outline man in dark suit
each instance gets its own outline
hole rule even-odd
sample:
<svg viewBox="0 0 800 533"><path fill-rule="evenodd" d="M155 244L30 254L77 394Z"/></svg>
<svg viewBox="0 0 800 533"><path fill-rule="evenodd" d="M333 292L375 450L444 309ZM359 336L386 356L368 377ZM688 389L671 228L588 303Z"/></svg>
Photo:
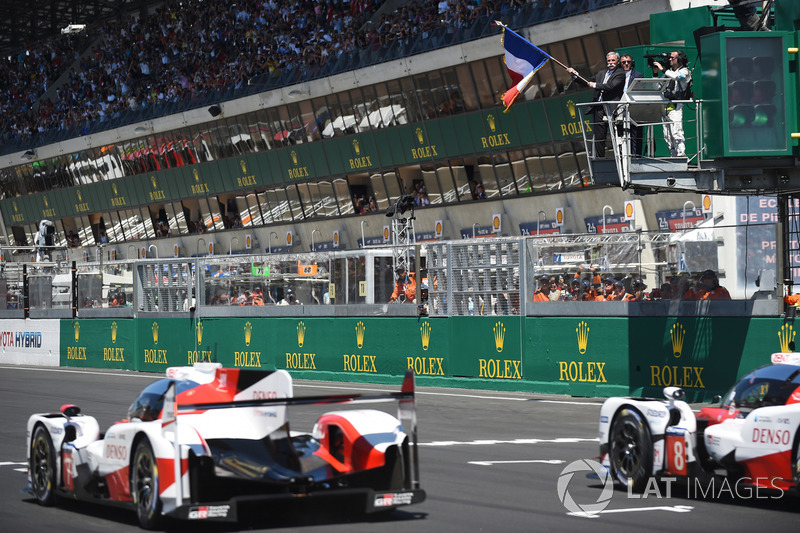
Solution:
<svg viewBox="0 0 800 533"><path fill-rule="evenodd" d="M625 76L625 81L623 87L623 92L627 93L629 87L635 79L645 77L642 73L634 69L635 63L630 55L625 54L620 57L620 63ZM640 157L643 153L643 128L638 126L631 125L631 155ZM620 122L618 126L619 135L623 137L623 126Z"/></svg>
<svg viewBox="0 0 800 533"><path fill-rule="evenodd" d="M583 78L579 76L576 70L570 67L566 69L574 78L594 89L593 102L619 101L623 93L625 78L624 73L619 67L619 53L611 51L607 55L607 68L597 73L593 81L586 82ZM608 122L604 106L590 106L588 113L593 113L592 127L593 131L593 148L595 157L605 157L605 142L608 130ZM617 106L613 106L610 110L612 113Z"/></svg>

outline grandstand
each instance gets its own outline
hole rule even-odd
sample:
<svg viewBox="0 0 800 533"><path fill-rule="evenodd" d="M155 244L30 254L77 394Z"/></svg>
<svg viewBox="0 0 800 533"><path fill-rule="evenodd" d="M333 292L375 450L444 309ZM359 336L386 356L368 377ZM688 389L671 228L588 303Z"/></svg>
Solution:
<svg viewBox="0 0 800 533"><path fill-rule="evenodd" d="M9 37L3 76L0 171L5 259L28 261L41 218L55 222L54 262L95 261L230 254L316 252L387 244L392 238L384 212L404 195L414 196L416 242L481 237L506 237L549 233L590 235L635 230L649 242L661 242L672 229L727 215L727 225L753 208L737 199L717 198L705 211L701 193L641 196L594 181L581 132L580 105L592 96L553 61L542 68L520 102L506 115L497 103L511 83L503 64L499 19L556 57L588 75L604 67L605 52L650 44L650 14L686 8L687 2L676 0L451 1L442 3L381 1L294 3L280 0L210 3L190 0L182 2L129 2L130 12L106 12L93 20L72 20L88 14L57 7L47 25L50 32L69 23L87 24L81 32L45 36L28 27L29 46L20 47L20 32ZM617 277L643 276L655 288L684 265L682 246L618 262ZM694 264L717 269L742 299L763 291L752 272L737 274L715 259ZM587 261L608 262L607 254L585 250L581 260L554 266L566 273ZM656 128L648 141L650 153L664 152ZM635 212L633 222L622 216L629 204Z"/></svg>

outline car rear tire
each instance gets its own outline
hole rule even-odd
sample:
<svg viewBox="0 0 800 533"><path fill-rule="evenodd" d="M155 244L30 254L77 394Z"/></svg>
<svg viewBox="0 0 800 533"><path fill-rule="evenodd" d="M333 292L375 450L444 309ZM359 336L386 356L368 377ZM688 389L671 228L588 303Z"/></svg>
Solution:
<svg viewBox="0 0 800 533"><path fill-rule="evenodd" d="M164 521L161 513L162 503L159 497L159 482L157 462L151 446L147 440L143 439L136 445L130 476L133 501L135 505L140 526L144 529L155 529Z"/></svg>
<svg viewBox="0 0 800 533"><path fill-rule="evenodd" d="M623 409L614 420L610 434L609 451L611 471L614 476L634 493L640 493L644 492L653 467L653 450L652 439L648 425L637 411L630 409Z"/></svg>
<svg viewBox="0 0 800 533"><path fill-rule="evenodd" d="M52 506L55 502L56 470L55 449L48 431L44 426L38 425L35 429L31 440L30 461L31 484L33 493L38 503L44 506Z"/></svg>

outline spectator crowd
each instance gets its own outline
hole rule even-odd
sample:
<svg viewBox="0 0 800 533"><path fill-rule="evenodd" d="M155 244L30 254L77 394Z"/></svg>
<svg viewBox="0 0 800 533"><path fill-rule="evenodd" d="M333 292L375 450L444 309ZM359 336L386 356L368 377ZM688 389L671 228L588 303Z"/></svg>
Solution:
<svg viewBox="0 0 800 533"><path fill-rule="evenodd" d="M3 58L0 64L0 132L4 141L27 141L35 134L59 129L81 134L97 121L107 121L129 110L136 111L161 103L185 101L212 90L243 87L258 76L293 71L301 73L335 59L355 68L360 51L376 51L399 43L407 54L419 40L429 39L440 27L451 33L474 24L510 16L524 7L541 20L574 14L596 5L598 0L442 0L438 2L412 1L389 13L376 13L386 0L247 0L216 2L197 0L168 0L145 18L126 17L87 27L87 34L59 36Z"/></svg>

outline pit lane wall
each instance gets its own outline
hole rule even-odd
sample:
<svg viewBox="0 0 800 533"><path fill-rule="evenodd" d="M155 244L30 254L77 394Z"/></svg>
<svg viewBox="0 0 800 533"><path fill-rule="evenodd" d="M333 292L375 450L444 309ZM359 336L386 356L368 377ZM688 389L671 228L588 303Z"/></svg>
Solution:
<svg viewBox="0 0 800 533"><path fill-rule="evenodd" d="M703 401L725 392L743 373L768 363L772 352L792 351L796 326L790 321L769 317L561 317L341 318L161 318L61 320L59 342L47 348L60 353L60 366L123 369L163 373L168 366L186 365L203 360L217 361L228 367L289 370L296 378L397 384L406 368L413 367L422 385L524 391L596 397L633 394L660 397L663 386L684 386L691 401ZM17 321L15 332L46 321ZM45 361L45 355L31 352L31 361ZM21 355L13 363L27 363Z"/></svg>

